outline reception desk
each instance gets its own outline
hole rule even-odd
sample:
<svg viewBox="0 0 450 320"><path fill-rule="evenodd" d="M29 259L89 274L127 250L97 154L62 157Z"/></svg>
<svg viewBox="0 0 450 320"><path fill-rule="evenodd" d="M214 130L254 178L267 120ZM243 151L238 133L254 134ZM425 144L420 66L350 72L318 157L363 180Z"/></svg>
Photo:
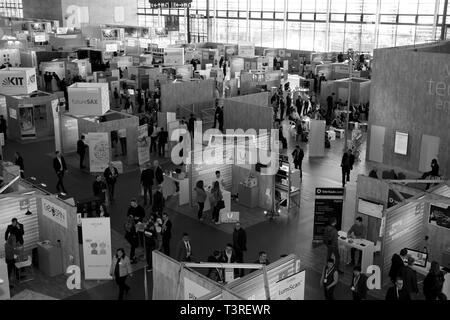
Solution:
<svg viewBox="0 0 450 320"><path fill-rule="evenodd" d="M347 237L347 233L340 231L338 233L339 237L338 238L339 247L342 248L349 249L354 248L359 250L362 252L361 269L365 273L369 265L373 265L373 258L375 250L375 246L373 242L365 239L350 239Z"/></svg>
<svg viewBox="0 0 450 320"><path fill-rule="evenodd" d="M164 180L162 184L162 189L163 195L166 200L168 197L176 194L176 187L175 183L179 184L178 198L178 202L179 206L189 203L189 179L185 178L186 179L179 179L173 176L164 174Z"/></svg>

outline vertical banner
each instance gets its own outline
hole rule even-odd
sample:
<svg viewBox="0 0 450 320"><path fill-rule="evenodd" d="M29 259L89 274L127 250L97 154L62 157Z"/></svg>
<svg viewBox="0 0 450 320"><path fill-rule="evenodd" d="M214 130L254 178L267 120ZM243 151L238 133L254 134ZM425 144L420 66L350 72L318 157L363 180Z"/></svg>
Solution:
<svg viewBox="0 0 450 320"><path fill-rule="evenodd" d="M107 168L110 161L110 148L109 133L88 133L89 154L90 172L103 172Z"/></svg>
<svg viewBox="0 0 450 320"><path fill-rule="evenodd" d="M306 271L302 271L292 275L279 281L275 285L276 289L275 294L272 298L272 300L304 300L305 284L305 277Z"/></svg>
<svg viewBox="0 0 450 320"><path fill-rule="evenodd" d="M313 237L313 241L322 241L324 237L324 233L325 229L329 222L332 217L336 218L337 222L336 226L337 230L341 230L342 213L344 192L344 188L316 188L315 197L314 222Z"/></svg>
<svg viewBox="0 0 450 320"><path fill-rule="evenodd" d="M111 237L110 222L110 218L86 218L81 219L82 225L83 249L85 280L100 280L111 279L110 271L112 260Z"/></svg>
<svg viewBox="0 0 450 320"><path fill-rule="evenodd" d="M61 126L59 116L59 100L56 99L51 101L52 112L53 118L54 127L55 139L55 150L60 150L62 153L61 132Z"/></svg>
<svg viewBox="0 0 450 320"><path fill-rule="evenodd" d="M36 130L34 116L34 106L32 105L19 105L19 113L21 136L23 138L36 138Z"/></svg>
<svg viewBox="0 0 450 320"><path fill-rule="evenodd" d="M145 124L143 125L138 127L138 142L137 140L138 148L138 162L140 166L150 161L150 147L148 133L148 126L149 125Z"/></svg>

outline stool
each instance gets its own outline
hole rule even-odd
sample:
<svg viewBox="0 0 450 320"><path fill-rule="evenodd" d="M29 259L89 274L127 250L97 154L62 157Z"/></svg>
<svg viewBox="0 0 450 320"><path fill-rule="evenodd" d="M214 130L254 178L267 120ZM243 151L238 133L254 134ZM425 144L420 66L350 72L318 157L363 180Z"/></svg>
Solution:
<svg viewBox="0 0 450 320"><path fill-rule="evenodd" d="M336 134L336 138L340 139L344 138L345 132L345 130L343 129L334 129L334 130Z"/></svg>
<svg viewBox="0 0 450 320"><path fill-rule="evenodd" d="M16 269L18 273L18 280L19 284L33 280L34 280L34 273L33 269L31 256L27 256L27 260L20 262L16 262L15 265ZM29 273L26 279L22 281L21 276L22 276L22 272L26 272L28 271Z"/></svg>

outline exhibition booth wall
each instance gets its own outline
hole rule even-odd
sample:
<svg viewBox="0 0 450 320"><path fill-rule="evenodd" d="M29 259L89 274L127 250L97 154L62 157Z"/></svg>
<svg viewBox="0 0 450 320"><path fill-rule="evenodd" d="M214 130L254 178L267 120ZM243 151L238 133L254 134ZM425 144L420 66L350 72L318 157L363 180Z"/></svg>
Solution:
<svg viewBox="0 0 450 320"><path fill-rule="evenodd" d="M450 114L450 98L447 79L450 74L450 66L448 62L448 54L419 51L402 47L396 48L375 50L374 55L375 62L372 74L370 99L371 103L368 126L367 160L382 163L389 166L402 168L414 172L425 172L430 170L431 159L437 159L441 169L441 174L446 174L450 164L450 145L444 142L450 140L450 132L448 128L448 121ZM441 45L448 45L448 41Z"/></svg>
<svg viewBox="0 0 450 320"><path fill-rule="evenodd" d="M350 104L364 104L369 103L370 95L370 87L371 83L370 80L359 78L355 78L347 79L349 78L332 81L325 81L321 83L320 100L319 100L321 105L327 105L326 98L335 92L335 101L341 100L343 104L348 101L350 88L349 81L351 81L351 93Z"/></svg>

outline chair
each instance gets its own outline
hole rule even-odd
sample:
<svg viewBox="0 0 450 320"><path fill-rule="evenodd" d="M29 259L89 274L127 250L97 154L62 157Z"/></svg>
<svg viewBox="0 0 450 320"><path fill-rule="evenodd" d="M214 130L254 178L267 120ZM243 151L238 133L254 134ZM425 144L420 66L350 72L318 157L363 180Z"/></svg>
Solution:
<svg viewBox="0 0 450 320"><path fill-rule="evenodd" d="M33 280L34 280L34 272L32 264L32 259L30 255L29 254L27 258L25 261L17 262L15 263L15 267L17 271L18 279L19 284ZM23 273L25 273L28 272L28 275L25 275L27 279L23 280L22 281L22 277Z"/></svg>

